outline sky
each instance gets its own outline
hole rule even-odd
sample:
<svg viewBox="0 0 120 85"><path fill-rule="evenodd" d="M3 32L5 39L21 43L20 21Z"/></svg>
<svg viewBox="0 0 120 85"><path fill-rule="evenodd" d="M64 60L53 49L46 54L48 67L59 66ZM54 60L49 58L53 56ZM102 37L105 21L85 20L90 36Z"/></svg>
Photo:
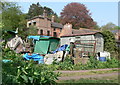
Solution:
<svg viewBox="0 0 120 85"><path fill-rule="evenodd" d="M118 2L77 2L80 3L84 4L87 8L87 9L91 11L89 12L93 14L91 16L94 20L95 21L96 21L99 26L101 26L105 25L110 22L115 23L113 24L118 25ZM60 16L60 11L61 13L64 7L65 6L69 3L72 3L70 2L39 2L41 6L46 6L50 8ZM22 12L27 13L31 4L34 3L36 4L38 2L18 2L18 5L22 7L21 8Z"/></svg>

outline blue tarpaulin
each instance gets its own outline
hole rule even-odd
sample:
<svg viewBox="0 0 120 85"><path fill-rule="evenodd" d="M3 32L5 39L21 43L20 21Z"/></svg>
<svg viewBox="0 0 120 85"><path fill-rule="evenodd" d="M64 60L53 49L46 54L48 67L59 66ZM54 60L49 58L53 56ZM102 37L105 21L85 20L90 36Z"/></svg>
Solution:
<svg viewBox="0 0 120 85"><path fill-rule="evenodd" d="M2 60L2 62L7 63L8 62L12 62L12 60L9 60L6 59Z"/></svg>
<svg viewBox="0 0 120 85"><path fill-rule="evenodd" d="M28 39L40 40L38 39L42 38L49 38L51 36L45 36L41 35L39 36L28 36Z"/></svg>
<svg viewBox="0 0 120 85"><path fill-rule="evenodd" d="M39 40L40 38L40 36L28 36L28 40L29 39Z"/></svg>
<svg viewBox="0 0 120 85"><path fill-rule="evenodd" d="M51 53L53 53L53 54L59 51L63 51L66 50L66 49L68 45L66 44L64 45L63 45Z"/></svg>
<svg viewBox="0 0 120 85"><path fill-rule="evenodd" d="M28 54L27 52L24 56L23 54L23 58L26 60L30 60L33 59L35 61L39 61L39 63L44 63L44 57L37 54L28 55Z"/></svg>

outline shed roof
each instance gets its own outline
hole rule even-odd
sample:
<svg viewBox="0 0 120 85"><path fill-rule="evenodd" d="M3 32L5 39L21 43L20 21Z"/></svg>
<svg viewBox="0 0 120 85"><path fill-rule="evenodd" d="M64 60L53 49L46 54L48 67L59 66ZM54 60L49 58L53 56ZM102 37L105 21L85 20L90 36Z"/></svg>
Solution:
<svg viewBox="0 0 120 85"><path fill-rule="evenodd" d="M75 36L88 35L93 35L97 33L100 33L100 31L96 30L88 29L82 28L78 29L80 30L72 29L72 34L60 36L62 37Z"/></svg>
<svg viewBox="0 0 120 85"><path fill-rule="evenodd" d="M65 37L76 36L89 35L94 35L98 33L102 34L99 32L92 32L90 33L85 33L77 34L65 35L64 35L60 37Z"/></svg>
<svg viewBox="0 0 120 85"><path fill-rule="evenodd" d="M59 23L53 22L51 23L52 27L59 28L63 28L63 25Z"/></svg>

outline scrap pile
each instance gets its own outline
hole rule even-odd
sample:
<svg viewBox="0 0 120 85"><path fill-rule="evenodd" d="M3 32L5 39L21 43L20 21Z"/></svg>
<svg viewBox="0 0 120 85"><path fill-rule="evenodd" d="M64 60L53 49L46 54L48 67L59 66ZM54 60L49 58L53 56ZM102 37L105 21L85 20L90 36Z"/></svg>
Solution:
<svg viewBox="0 0 120 85"><path fill-rule="evenodd" d="M27 60L33 59L34 61L38 61L38 63L52 64L53 61L56 60L56 62L62 61L64 60L64 56L66 56L68 54L69 50L69 45L66 44L59 47L58 48L59 44L59 40L61 39L58 38L46 36L28 36L28 39L32 39L33 40L34 48L33 52L32 54L30 50L30 53L25 53L23 56L24 59Z"/></svg>

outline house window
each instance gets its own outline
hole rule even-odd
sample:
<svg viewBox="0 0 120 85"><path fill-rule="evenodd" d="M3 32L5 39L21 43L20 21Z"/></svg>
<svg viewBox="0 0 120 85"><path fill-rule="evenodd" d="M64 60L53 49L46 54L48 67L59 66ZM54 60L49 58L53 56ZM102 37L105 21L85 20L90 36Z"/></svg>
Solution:
<svg viewBox="0 0 120 85"><path fill-rule="evenodd" d="M54 32L56 30L54 27Z"/></svg>
<svg viewBox="0 0 120 85"><path fill-rule="evenodd" d="M62 32L62 29L60 27L60 32Z"/></svg>
<svg viewBox="0 0 120 85"><path fill-rule="evenodd" d="M47 31L47 36L50 36L50 31Z"/></svg>
<svg viewBox="0 0 120 85"><path fill-rule="evenodd" d="M57 37L57 33L55 32L53 32L53 36L56 37Z"/></svg>
<svg viewBox="0 0 120 85"><path fill-rule="evenodd" d="M33 22L34 27L36 24L36 22Z"/></svg>
<svg viewBox="0 0 120 85"><path fill-rule="evenodd" d="M43 35L43 30L41 28L40 33L40 35Z"/></svg>
<svg viewBox="0 0 120 85"><path fill-rule="evenodd" d="M29 23L29 26L31 26L31 23Z"/></svg>

